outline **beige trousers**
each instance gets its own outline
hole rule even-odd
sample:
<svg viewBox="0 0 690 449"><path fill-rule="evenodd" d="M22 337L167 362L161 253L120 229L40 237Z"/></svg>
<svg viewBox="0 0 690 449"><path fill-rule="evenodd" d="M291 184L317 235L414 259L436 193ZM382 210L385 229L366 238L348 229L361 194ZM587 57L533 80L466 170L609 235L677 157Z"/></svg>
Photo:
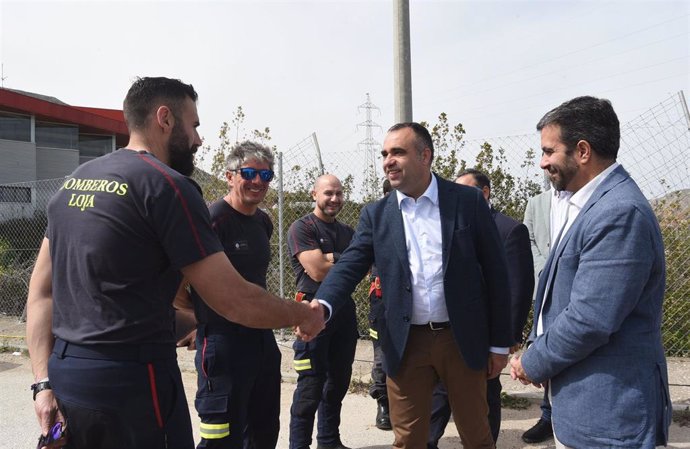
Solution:
<svg viewBox="0 0 690 449"><path fill-rule="evenodd" d="M495 448L488 421L488 406L486 400L486 370L472 370L465 364L450 329L434 331L424 326L412 326L399 371L395 377L388 377L387 384L390 407L390 416L394 434L394 448L416 449L426 448L430 426L431 405L433 389L440 377L446 387L455 423L465 449L491 449Z"/></svg>

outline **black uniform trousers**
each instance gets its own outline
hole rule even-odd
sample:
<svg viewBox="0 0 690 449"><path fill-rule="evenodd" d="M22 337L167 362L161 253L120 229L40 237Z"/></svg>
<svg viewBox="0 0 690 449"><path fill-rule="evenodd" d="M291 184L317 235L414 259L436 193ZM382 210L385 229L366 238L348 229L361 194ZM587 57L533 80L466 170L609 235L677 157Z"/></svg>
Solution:
<svg viewBox="0 0 690 449"><path fill-rule="evenodd" d="M438 449L438 443L443 434L451 416L451 411L446 390L440 381L434 389L432 400L432 408L430 432L427 449ZM500 376L487 380L487 400L489 411L488 418L491 432L494 442L497 442L498 436L500 431L501 417L501 395L502 387Z"/></svg>
<svg viewBox="0 0 690 449"><path fill-rule="evenodd" d="M374 353L374 359L371 372L372 382L369 391L370 396L374 399L379 400L379 399L387 401L386 375L383 366L383 354L378 337L377 318L383 305L382 298L376 296L376 291L372 288L369 297L370 302L369 321L369 333L372 340Z"/></svg>
<svg viewBox="0 0 690 449"><path fill-rule="evenodd" d="M383 356L382 349L378 340L379 339L372 339L374 353L374 357L371 374L372 379L372 383L369 389L369 393L372 398L378 400L387 401L388 397L386 382L386 374L383 368Z"/></svg>
<svg viewBox="0 0 690 449"><path fill-rule="evenodd" d="M276 343L272 330L260 329L251 329L231 323L216 325L198 325L196 341L197 351L195 359L198 376L198 386L195 405L201 421L200 430L201 440L197 448L232 449L250 448L255 449L275 449L279 433L280 395L280 367L281 355Z"/></svg>
<svg viewBox="0 0 690 449"><path fill-rule="evenodd" d="M57 338L49 363L50 382L66 421L68 443L64 448L75 449L119 449L123 448L182 449L192 449L194 445L190 416L179 369L174 344L159 345L75 345Z"/></svg>
<svg viewBox="0 0 690 449"><path fill-rule="evenodd" d="M346 305L331 317L323 331L309 343L297 339L293 345L295 354L293 363L298 374L297 384L291 409L289 444L290 449L306 449L311 446L315 415L318 409L317 440L319 444L330 446L340 443L339 425L342 401L349 387L358 335L354 302L349 300Z"/></svg>

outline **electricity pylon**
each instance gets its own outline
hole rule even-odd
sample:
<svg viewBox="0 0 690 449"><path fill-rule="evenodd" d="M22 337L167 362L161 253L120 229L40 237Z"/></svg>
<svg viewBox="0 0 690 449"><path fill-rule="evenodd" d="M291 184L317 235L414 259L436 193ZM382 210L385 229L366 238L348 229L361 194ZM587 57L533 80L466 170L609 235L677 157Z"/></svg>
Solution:
<svg viewBox="0 0 690 449"><path fill-rule="evenodd" d="M358 107L358 111L365 110L366 120L356 126L365 128L365 139L358 143L360 150L364 150L365 157L364 200L371 201L380 197L381 193L380 181L377 175L376 160L376 152L380 150L381 146L373 137L373 130L376 128L381 129L381 126L372 120L372 110L380 111L380 109L370 101L370 96L368 92L366 95L366 102Z"/></svg>

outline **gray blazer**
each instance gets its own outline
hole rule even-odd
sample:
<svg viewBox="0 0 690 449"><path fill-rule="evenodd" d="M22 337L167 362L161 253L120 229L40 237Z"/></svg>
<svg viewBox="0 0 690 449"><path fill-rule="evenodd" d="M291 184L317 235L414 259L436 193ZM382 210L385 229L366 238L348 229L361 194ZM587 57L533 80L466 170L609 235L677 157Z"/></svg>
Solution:
<svg viewBox="0 0 690 449"><path fill-rule="evenodd" d="M666 443L671 416L666 363L660 331L665 283L665 264L663 243L658 223L649 203L621 165L605 178L582 209L556 250L551 253L539 281L534 317L542 310L544 332L523 354L522 363L527 375L536 382L550 381L553 407L552 422L559 441L573 448L607 448L611 447L650 448Z"/></svg>
<svg viewBox="0 0 690 449"><path fill-rule="evenodd" d="M553 190L547 190L529 199L526 208L523 222L528 229L534 265L535 280L537 283L540 274L547 260L550 249L550 225L551 197L553 194Z"/></svg>

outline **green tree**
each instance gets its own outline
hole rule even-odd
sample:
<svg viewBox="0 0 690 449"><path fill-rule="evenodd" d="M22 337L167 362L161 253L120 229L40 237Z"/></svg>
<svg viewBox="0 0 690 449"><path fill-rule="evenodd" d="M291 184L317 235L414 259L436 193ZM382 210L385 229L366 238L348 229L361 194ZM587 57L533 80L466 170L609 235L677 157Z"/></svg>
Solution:
<svg viewBox="0 0 690 449"><path fill-rule="evenodd" d="M0 221L0 314L5 314L13 316L19 316L24 308L28 292L28 284L36 256L43 240L47 224L47 215L42 211L36 211L31 217L15 218Z"/></svg>
<svg viewBox="0 0 690 449"><path fill-rule="evenodd" d="M238 106L234 112L233 116L230 123L224 121L219 130L219 143L217 147L213 148L209 145L203 145L197 156L200 163L210 160L211 164L210 173L220 179L224 179L225 169L225 160L232 146L241 141L248 140L259 142L265 145L269 145L271 138L269 127L264 127L262 130L256 129L247 132L244 126L246 115L243 110L243 106ZM275 147L271 148L275 151Z"/></svg>
<svg viewBox="0 0 690 449"><path fill-rule="evenodd" d="M496 151L489 143L485 142L481 145L481 149L475 159L475 168L487 174L491 182L491 197L492 205L503 213L521 221L524 217L524 213L528 199L542 191L541 186L535 177L530 177L527 170L522 176L511 173L504 149L499 147ZM520 169L528 169L534 162L534 150L528 148L525 153L525 157L520 165Z"/></svg>
<svg viewBox="0 0 690 449"><path fill-rule="evenodd" d="M663 308L662 328L663 342L667 355L671 356L686 357L690 356L690 269L687 262L690 257L690 190L671 192L660 199L652 202L654 210L657 216L663 237L666 261L666 287Z"/></svg>
<svg viewBox="0 0 690 449"><path fill-rule="evenodd" d="M443 112L439 114L437 123L430 127L429 123L424 121L420 122L423 126L430 130L435 152L432 164L432 171L447 179L453 179L459 167L458 155L465 145L464 138L466 131L461 123L451 126L446 113Z"/></svg>
<svg viewBox="0 0 690 449"><path fill-rule="evenodd" d="M438 117L438 122L431 127L428 122L421 122L430 132L436 153L431 167L434 172L447 179L454 180L457 173L471 167L475 168L487 174L491 181L492 203L498 210L519 220L523 218L527 200L542 191L538 175L530 175L530 170L536 163L534 150L530 148L525 148L525 156L518 168L510 164L503 148L494 149L487 141L483 143L473 163L469 163L464 159L458 157L466 147L465 136L466 132L461 122L451 126L447 113L442 112Z"/></svg>
<svg viewBox="0 0 690 449"><path fill-rule="evenodd" d="M203 145L197 154L197 160L200 165L210 160L210 176L201 170L196 170L192 177L201 185L204 197L209 201L223 195L228 190L225 181L226 159L232 147L240 141L249 140L259 142L268 146L271 140L270 128L256 129L247 132L244 125L246 117L242 106L237 106L230 123L224 121L218 133L219 141L218 146L213 148L209 145ZM274 145L271 150L277 151Z"/></svg>

